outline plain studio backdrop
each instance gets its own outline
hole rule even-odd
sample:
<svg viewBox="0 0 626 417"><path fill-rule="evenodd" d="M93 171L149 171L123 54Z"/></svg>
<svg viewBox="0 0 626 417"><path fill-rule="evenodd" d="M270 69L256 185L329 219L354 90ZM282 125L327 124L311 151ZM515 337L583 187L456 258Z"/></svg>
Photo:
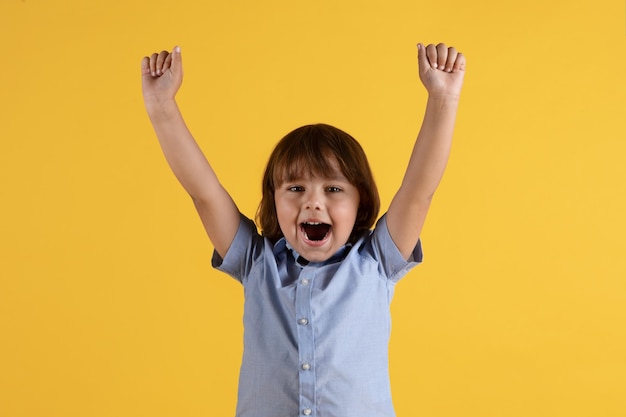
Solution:
<svg viewBox="0 0 626 417"><path fill-rule="evenodd" d="M243 213L253 217L259 200L262 169L276 140L297 126L321 121L335 125L357 137L369 155L385 208L399 185L423 114L427 96L417 76L415 43L447 42L467 54L467 71L451 159L423 232L425 261L399 283L392 306L394 320L390 349L391 382L397 414L402 417L609 417L626 415L626 268L624 260L626 225L626 4L622 1L355 1L153 1L3 0L0 6L1 69L0 200L0 417L233 416L242 344L242 288L236 281L210 268L211 246L189 199L169 171L142 105L139 62L144 55L181 44L186 75L178 100L189 126Z"/></svg>

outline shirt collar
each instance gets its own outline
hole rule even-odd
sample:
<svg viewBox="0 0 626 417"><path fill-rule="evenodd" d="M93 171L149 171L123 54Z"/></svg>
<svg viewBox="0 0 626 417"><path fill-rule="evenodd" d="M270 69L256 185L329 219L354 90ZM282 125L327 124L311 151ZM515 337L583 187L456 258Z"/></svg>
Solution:
<svg viewBox="0 0 626 417"><path fill-rule="evenodd" d="M300 255L286 240L283 236L275 243L273 248L273 252L275 256L282 252L286 251L290 251L297 263L302 266L306 266L310 262L302 257ZM340 261L345 257L350 250L354 244L348 242L338 250L335 254L325 261L317 263L316 264L322 265L329 264Z"/></svg>

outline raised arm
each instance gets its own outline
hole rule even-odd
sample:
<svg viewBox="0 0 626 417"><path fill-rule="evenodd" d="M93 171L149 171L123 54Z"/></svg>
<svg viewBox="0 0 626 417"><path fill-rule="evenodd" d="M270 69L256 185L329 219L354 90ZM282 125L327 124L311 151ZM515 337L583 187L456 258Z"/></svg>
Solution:
<svg viewBox="0 0 626 417"><path fill-rule="evenodd" d="M441 180L449 157L458 104L465 70L465 57L454 48L441 44L424 46L418 43L418 60L419 76L428 93L428 100L422 125L412 152L402 184L391 202L387 215L387 223L391 237L403 256L408 259L420 236L433 195Z"/></svg>
<svg viewBox="0 0 626 417"><path fill-rule="evenodd" d="M166 51L143 58L141 66L143 95L146 108L164 154L169 165L178 180L191 197L209 237L220 256L224 257L233 240L239 224L239 211L230 196L220 183L215 173L189 131L175 101L175 96L182 83L183 72L180 48L176 47L171 53Z"/></svg>

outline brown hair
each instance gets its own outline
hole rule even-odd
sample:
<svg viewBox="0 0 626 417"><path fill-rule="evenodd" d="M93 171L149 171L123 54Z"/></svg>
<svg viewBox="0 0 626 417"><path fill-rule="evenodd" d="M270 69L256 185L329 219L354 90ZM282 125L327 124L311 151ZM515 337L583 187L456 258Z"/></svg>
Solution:
<svg viewBox="0 0 626 417"><path fill-rule="evenodd" d="M294 130L281 139L272 152L265 171L262 184L262 199L258 208L256 217L264 236L275 242L283 236L277 220L274 194L276 187L287 181L300 177L306 174L324 176L338 168L348 181L359 190L359 206L355 223L349 241L355 241L361 233L371 228L376 220L380 207L378 191L366 156L360 144L348 133L327 124L315 124L301 127Z"/></svg>

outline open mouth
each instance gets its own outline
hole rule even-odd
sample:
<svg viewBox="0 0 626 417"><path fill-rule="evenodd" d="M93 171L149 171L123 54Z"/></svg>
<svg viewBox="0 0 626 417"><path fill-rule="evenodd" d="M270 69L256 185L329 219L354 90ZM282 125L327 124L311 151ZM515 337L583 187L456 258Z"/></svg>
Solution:
<svg viewBox="0 0 626 417"><path fill-rule="evenodd" d="M311 241L321 241L325 239L329 232L331 226L328 224L317 222L305 222L300 224L301 229L307 239Z"/></svg>

